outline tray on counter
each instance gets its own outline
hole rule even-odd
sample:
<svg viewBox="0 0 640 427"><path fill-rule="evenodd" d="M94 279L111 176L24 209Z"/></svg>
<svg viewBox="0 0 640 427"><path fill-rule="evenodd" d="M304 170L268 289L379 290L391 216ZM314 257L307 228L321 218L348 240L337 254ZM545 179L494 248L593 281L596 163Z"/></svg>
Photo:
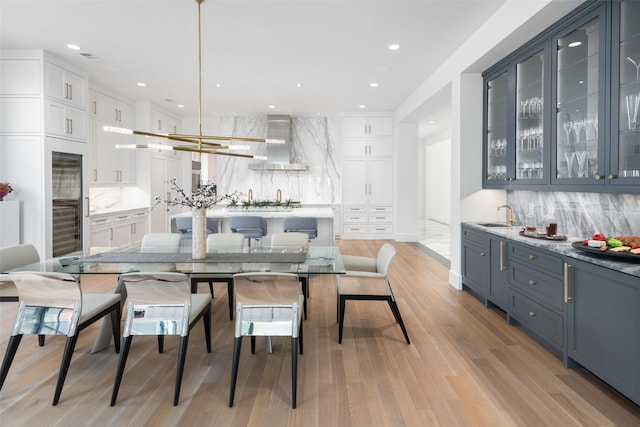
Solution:
<svg viewBox="0 0 640 427"><path fill-rule="evenodd" d="M591 247L584 245L582 241L572 242L572 247L578 250L589 253L601 256L624 261L631 261L640 262L640 255L629 252L619 252L603 251L595 247Z"/></svg>
<svg viewBox="0 0 640 427"><path fill-rule="evenodd" d="M565 241L567 240L567 236L562 235L558 235L548 236L547 234L543 233L537 233L536 231L535 235L529 234L528 234L523 230L519 231L520 236L538 239L553 241Z"/></svg>

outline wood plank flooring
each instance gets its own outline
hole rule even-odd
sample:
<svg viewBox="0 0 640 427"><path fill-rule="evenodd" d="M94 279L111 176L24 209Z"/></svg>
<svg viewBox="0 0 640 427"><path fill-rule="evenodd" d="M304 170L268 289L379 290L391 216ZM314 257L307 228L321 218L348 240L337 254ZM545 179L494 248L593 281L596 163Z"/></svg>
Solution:
<svg viewBox="0 0 640 427"><path fill-rule="evenodd" d="M212 321L212 354L206 352L202 325L198 325L191 333L179 406L172 406L178 340L167 338L163 355L158 353L154 337L134 339L115 408L109 405L118 357L113 347L96 354L89 353L100 323L82 331L58 406L51 406L64 340L58 337L49 337L45 348L38 347L36 337L24 338L0 395L0 426L299 426L640 426L640 408L585 371L564 369L560 360L518 329L507 325L503 312L487 309L467 292L457 291L447 283L448 270L411 243L395 243L398 253L391 267L391 280L412 344L407 345L385 302L348 301L342 346L337 343L335 278L317 276L311 279L310 318L305 322L304 355L299 357L298 408L291 409L290 341L274 337L274 354L267 354L259 341L257 354L251 355L248 339L243 347L234 408L228 408L228 400L234 323L229 321L225 283L216 285ZM18 303L0 303L0 351L4 354ZM342 253L374 256L383 241L339 240ZM115 287L115 276L85 276L82 288L88 292L111 292ZM208 292L206 284L202 284L199 292Z"/></svg>

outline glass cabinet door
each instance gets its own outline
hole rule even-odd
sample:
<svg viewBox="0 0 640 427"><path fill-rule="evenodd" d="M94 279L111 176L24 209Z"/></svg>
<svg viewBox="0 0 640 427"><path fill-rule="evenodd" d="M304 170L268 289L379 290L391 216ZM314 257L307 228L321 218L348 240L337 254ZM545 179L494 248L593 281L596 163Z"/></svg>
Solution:
<svg viewBox="0 0 640 427"><path fill-rule="evenodd" d="M571 32L557 39L556 64L556 100L557 104L555 160L556 166L555 182L569 183L573 182L595 184L603 175L601 137L600 132L604 132L602 125L600 93L603 93L600 67L601 35L600 15L574 28Z"/></svg>
<svg viewBox="0 0 640 427"><path fill-rule="evenodd" d="M508 103L509 99L508 94L508 73L506 72L493 79L487 81L485 89L486 97L486 132L485 137L486 161L485 182L492 183L504 183L508 178L508 149L507 151L508 140L507 136L508 130Z"/></svg>
<svg viewBox="0 0 640 427"><path fill-rule="evenodd" d="M543 96L544 90L544 51L540 51L527 59L517 64L516 71L516 108L517 112L516 129L516 151L515 173L516 181L543 179L544 164L543 160L544 108Z"/></svg>
<svg viewBox="0 0 640 427"><path fill-rule="evenodd" d="M620 3L619 75L618 102L619 107L618 134L618 145L613 147L612 151L611 174L609 178L618 181L640 181L640 18L640 1L631 1L625 0Z"/></svg>

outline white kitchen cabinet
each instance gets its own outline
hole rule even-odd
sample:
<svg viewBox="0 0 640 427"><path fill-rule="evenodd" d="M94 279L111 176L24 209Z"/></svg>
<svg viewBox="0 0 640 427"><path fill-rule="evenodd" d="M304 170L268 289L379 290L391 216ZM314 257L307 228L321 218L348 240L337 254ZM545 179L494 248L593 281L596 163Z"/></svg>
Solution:
<svg viewBox="0 0 640 427"><path fill-rule="evenodd" d="M149 131L154 133L175 134L180 133L180 120L176 117L161 109L151 105L150 112L150 116ZM165 157L176 158L180 157L181 153L182 152L170 150L155 150L156 153ZM173 142L167 139L159 138L154 141L154 143L162 145L171 145Z"/></svg>
<svg viewBox="0 0 640 427"><path fill-rule="evenodd" d="M372 122L370 117L345 117L343 121L343 205L342 228L344 238L385 238L393 232L393 137L370 136L372 131L380 135L392 132L392 117L375 117Z"/></svg>
<svg viewBox="0 0 640 427"><path fill-rule="evenodd" d="M342 134L343 138L363 137L393 137L393 119L389 116L371 116L369 117L344 117L342 123Z"/></svg>
<svg viewBox="0 0 640 427"><path fill-rule="evenodd" d="M158 196L165 200L171 199L177 194L171 189L171 185L167 182L174 177L180 179L182 169L180 161L176 159L162 157L154 154L151 159L151 175L153 178L151 181L151 194L152 204L154 196ZM165 205L161 205L151 210L150 213L151 218L150 223L150 232L170 232L169 223L169 216L180 212L177 208L168 213ZM178 184L184 188L182 182Z"/></svg>
<svg viewBox="0 0 640 427"><path fill-rule="evenodd" d="M147 235L149 217L146 211L131 215L130 228L130 244L136 244L141 243L143 237L146 233Z"/></svg>
<svg viewBox="0 0 640 427"><path fill-rule="evenodd" d="M112 125L128 128L133 128L135 121L135 108L133 104L105 93L99 90L95 91L94 111L98 119L114 124Z"/></svg>
<svg viewBox="0 0 640 427"><path fill-rule="evenodd" d="M100 247L109 248L123 246L139 243L146 232L147 228L148 214L147 209L116 213L96 215L91 217L90 226L90 232L89 247L94 248Z"/></svg>
<svg viewBox="0 0 640 427"><path fill-rule="evenodd" d="M135 150L130 149L116 148L117 144L132 144L131 135L110 132L104 131L104 126L110 126L113 124L96 119L91 119L92 124L91 159L92 175L91 182L95 184L131 184L135 183L135 170L136 154Z"/></svg>
<svg viewBox="0 0 640 427"><path fill-rule="evenodd" d="M82 76L50 62L46 60L45 65L45 95L65 103L70 104L85 110L87 109L88 99L88 82L86 78Z"/></svg>
<svg viewBox="0 0 640 427"><path fill-rule="evenodd" d="M45 113L46 121L46 131L49 135L84 141L87 141L87 113L81 109L51 100L47 100Z"/></svg>

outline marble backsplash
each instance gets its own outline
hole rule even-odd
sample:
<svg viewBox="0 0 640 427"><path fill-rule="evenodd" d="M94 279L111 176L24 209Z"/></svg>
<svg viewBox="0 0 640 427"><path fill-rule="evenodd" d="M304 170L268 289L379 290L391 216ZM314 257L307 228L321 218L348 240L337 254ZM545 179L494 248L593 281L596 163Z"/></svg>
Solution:
<svg viewBox="0 0 640 427"><path fill-rule="evenodd" d="M341 199L341 162L339 136L339 119L326 117L292 117L291 150L291 162L305 164L309 167L307 171L262 171L249 169L248 164L258 161L240 158L221 156L217 156L217 188L219 193L231 193L237 190L245 194L251 189L253 194L253 199L276 199L277 188L281 190L283 200L299 201L305 204L339 204ZM256 117L234 117L220 118L218 131L224 135L251 137L262 137L266 136L267 116ZM255 154L266 155L266 144L260 144Z"/></svg>
<svg viewBox="0 0 640 427"><path fill-rule="evenodd" d="M588 237L595 233L603 233L607 235L640 235L640 196L627 194L583 193L575 192L545 192L523 191L507 191L507 203L512 206L517 223L522 225L532 203L535 207L538 227L542 228L543 218L550 206L554 206L554 212L559 222L557 233L575 237Z"/></svg>

